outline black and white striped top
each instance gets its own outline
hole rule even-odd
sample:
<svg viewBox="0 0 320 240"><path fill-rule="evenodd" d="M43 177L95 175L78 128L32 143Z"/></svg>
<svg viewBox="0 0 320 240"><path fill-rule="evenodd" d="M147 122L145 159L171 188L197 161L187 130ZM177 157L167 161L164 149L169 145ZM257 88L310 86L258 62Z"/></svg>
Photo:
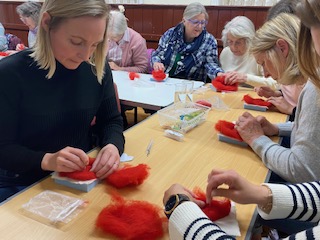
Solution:
<svg viewBox="0 0 320 240"><path fill-rule="evenodd" d="M265 219L293 219L314 222L318 222L320 218L320 182L312 182L308 183L305 183L293 185L275 184L267 184L272 191L273 197L273 204L271 212L268 215L259 209L259 214ZM221 239L236 239L220 229L220 227L207 218L198 206L192 202L184 202L175 209L170 218L169 223L169 231L170 239L178 240L182 239L191 240L208 239L212 240ZM298 233L287 238L288 239L295 239L299 240L306 239L310 240L315 239L320 239L320 225L313 228L299 233Z"/></svg>

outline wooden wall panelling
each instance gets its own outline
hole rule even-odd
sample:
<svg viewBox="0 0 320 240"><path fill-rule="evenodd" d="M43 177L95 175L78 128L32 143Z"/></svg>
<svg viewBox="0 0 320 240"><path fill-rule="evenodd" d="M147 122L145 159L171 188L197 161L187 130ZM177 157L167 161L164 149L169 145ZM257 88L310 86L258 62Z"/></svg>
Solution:
<svg viewBox="0 0 320 240"><path fill-rule="evenodd" d="M159 39L165 31L179 23L182 19L183 13L185 6L181 5L161 5L139 4L130 4L125 6L125 14L129 20L128 25L141 34L147 41L148 48L157 48ZM264 23L269 7L246 7L224 6L206 6L209 16L209 22L206 29L217 38L220 51L222 49L221 36L221 32L226 22L230 21L234 17L240 15L244 15L251 19L257 28L261 26ZM20 20L18 15L15 10L16 8L22 2L11 1L13 2L0 1L0 22L2 22L6 29L6 31L14 34L21 38L26 44L27 42L28 28ZM110 8L118 9L117 5L112 4Z"/></svg>
<svg viewBox="0 0 320 240"><path fill-rule="evenodd" d="M0 21L4 26L7 34L8 32L17 36L27 45L28 41L28 27L22 23L20 19L18 14L16 12L16 7L22 3L20 2L0 2Z"/></svg>

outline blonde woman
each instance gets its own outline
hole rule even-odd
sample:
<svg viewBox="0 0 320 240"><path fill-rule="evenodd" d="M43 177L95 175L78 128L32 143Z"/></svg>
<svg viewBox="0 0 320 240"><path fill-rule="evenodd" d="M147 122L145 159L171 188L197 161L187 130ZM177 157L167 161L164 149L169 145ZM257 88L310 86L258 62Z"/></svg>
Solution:
<svg viewBox="0 0 320 240"><path fill-rule="evenodd" d="M86 152L93 147L92 133L98 136L98 144L101 149L92 168L98 178L103 179L118 168L121 154L124 148L124 138L122 128L122 119L118 111L111 71L107 63L105 67L106 33L109 13L109 9L104 0L46 0L42 7L37 42L34 48L25 50L1 60L0 69L0 107L5 114L0 114L0 195L2 200L30 184L49 174L51 171L68 172L78 171L84 169L89 160ZM96 124L92 128L91 123L96 115Z"/></svg>
<svg viewBox="0 0 320 240"><path fill-rule="evenodd" d="M279 124L271 124L265 117L259 117L255 118L247 112L240 116L236 124L237 129L244 141L246 141L259 156L267 167L285 180L293 183L305 181L312 181L320 179L320 168L318 168L320 149L320 132L318 131L320 118L320 92L312 82L308 81L299 96L294 123L290 122ZM267 21L257 33L253 42L252 51L256 58L257 62L263 66L265 73L271 76L282 84L304 84L306 81L306 77L302 75L297 63L298 55L296 48L297 43L296 39L299 32L299 22L295 16L290 14L283 13L272 19ZM290 148L282 147L275 143L268 137L273 135L290 136L291 144Z"/></svg>

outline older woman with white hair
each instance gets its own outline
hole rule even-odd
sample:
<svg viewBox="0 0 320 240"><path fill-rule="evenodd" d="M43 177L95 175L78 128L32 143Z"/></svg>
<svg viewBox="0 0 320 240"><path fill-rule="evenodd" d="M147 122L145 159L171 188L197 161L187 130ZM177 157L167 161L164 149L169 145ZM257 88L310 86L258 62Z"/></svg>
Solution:
<svg viewBox="0 0 320 240"><path fill-rule="evenodd" d="M205 8L201 3L195 2L196 3L191 3L185 8L182 20L177 26L171 28L164 33L159 42L158 48L152 53L152 65L155 70L164 70L171 77L195 80L206 82L208 76L211 79L223 73L223 70L219 66L217 46L217 42L213 35L206 31L206 27L208 20L208 14Z"/></svg>
<svg viewBox="0 0 320 240"><path fill-rule="evenodd" d="M225 80L227 84L241 83L245 83L255 87L256 86L268 86L275 90L278 86L276 81L270 77L266 78L265 79L262 67L257 64L255 59L249 52L250 45L253 38L255 34L255 29L254 25L251 20L244 16L237 16L227 23L224 28L222 32L222 39L224 47L220 55L220 61L222 69L225 71Z"/></svg>
<svg viewBox="0 0 320 240"><path fill-rule="evenodd" d="M16 11L19 15L21 21L29 28L28 39L28 45L29 47L33 47L35 45L37 32L38 30L38 24L41 7L41 4L37 2L33 2L29 1L17 6Z"/></svg>
<svg viewBox="0 0 320 240"><path fill-rule="evenodd" d="M112 70L118 70L143 73L147 71L148 63L147 51L146 40L137 32L127 26L127 19L122 12L114 10L110 12L110 20L108 26L108 43L107 60Z"/></svg>

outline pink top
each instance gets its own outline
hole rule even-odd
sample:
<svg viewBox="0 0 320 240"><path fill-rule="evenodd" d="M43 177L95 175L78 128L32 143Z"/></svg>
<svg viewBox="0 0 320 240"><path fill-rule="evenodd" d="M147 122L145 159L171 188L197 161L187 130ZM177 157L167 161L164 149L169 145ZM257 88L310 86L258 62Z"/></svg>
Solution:
<svg viewBox="0 0 320 240"><path fill-rule="evenodd" d="M119 42L119 44L111 40L108 41L107 61L114 61L118 66L123 68L120 70L131 72L135 72L146 73L147 71L148 64L146 40L137 32L128 27L123 37Z"/></svg>
<svg viewBox="0 0 320 240"><path fill-rule="evenodd" d="M306 84L301 85L295 84L291 84L293 85L281 85L280 88L282 93L285 100L293 106L296 106L298 101L299 96L301 92L305 85Z"/></svg>

